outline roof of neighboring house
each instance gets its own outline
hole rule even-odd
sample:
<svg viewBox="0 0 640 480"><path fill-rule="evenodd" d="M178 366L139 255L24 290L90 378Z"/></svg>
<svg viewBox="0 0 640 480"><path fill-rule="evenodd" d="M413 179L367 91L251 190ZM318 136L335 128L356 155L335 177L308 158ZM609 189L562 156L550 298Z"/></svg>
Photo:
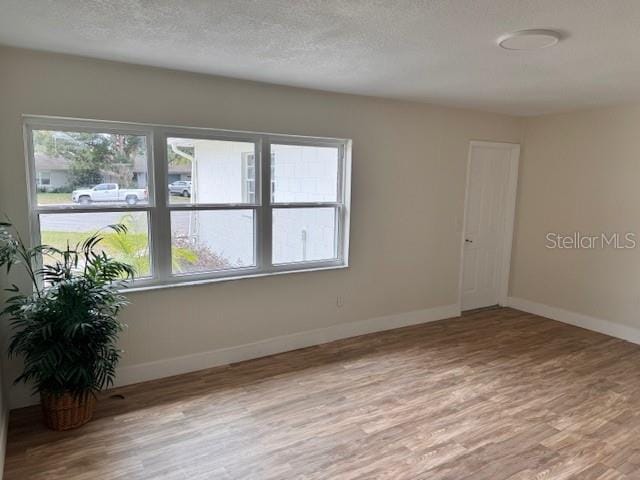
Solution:
<svg viewBox="0 0 640 480"><path fill-rule="evenodd" d="M46 154L36 153L35 156L35 163L37 170L69 170L70 166L70 160L61 156L50 156ZM191 174L191 165L184 163L178 164L169 164L169 173L180 174ZM143 172L147 170L146 165L146 160L144 156L137 156L135 159L133 169L134 172Z"/></svg>
<svg viewBox="0 0 640 480"><path fill-rule="evenodd" d="M37 153L34 155L35 159L35 165L37 170L68 170L70 166L70 161L64 157L58 156L54 157L44 154Z"/></svg>
<svg viewBox="0 0 640 480"><path fill-rule="evenodd" d="M191 164L185 163L170 163L168 167L168 173L173 174L187 174L191 175L192 171L192 167Z"/></svg>

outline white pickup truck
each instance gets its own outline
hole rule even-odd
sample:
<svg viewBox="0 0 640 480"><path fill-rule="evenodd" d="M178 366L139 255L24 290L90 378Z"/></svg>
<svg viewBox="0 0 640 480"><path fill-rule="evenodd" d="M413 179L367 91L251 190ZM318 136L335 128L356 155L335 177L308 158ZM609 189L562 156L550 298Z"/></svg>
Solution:
<svg viewBox="0 0 640 480"><path fill-rule="evenodd" d="M148 199L148 193L147 189L121 189L117 183L103 183L97 185L92 188L75 190L72 193L72 200L74 203L87 204L94 202L125 202L130 205L134 205L140 202L146 202Z"/></svg>

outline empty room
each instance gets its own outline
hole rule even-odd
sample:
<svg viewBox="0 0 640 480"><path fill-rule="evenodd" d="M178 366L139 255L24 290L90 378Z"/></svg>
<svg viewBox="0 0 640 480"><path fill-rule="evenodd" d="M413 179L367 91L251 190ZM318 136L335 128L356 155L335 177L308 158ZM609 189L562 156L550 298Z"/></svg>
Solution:
<svg viewBox="0 0 640 480"><path fill-rule="evenodd" d="M636 0L400 0L396 1L190 0L1 0L0 9L0 480L640 480L640 3Z"/></svg>

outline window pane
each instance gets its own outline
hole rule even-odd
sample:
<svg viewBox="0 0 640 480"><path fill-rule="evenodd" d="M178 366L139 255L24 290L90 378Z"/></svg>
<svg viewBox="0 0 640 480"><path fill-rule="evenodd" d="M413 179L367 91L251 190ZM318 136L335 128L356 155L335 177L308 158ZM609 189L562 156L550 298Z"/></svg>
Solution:
<svg viewBox="0 0 640 480"><path fill-rule="evenodd" d="M337 255L336 248L336 210L332 208L282 208L273 210L273 244L272 257L275 264L336 259Z"/></svg>
<svg viewBox="0 0 640 480"><path fill-rule="evenodd" d="M254 210L201 211L171 211L172 247L172 273L192 273L207 272L255 266Z"/></svg>
<svg viewBox="0 0 640 480"><path fill-rule="evenodd" d="M181 138L167 138L168 172L170 203L212 204L229 203L239 204L244 203L259 203L256 194L256 179L255 144L251 142Z"/></svg>
<svg viewBox="0 0 640 480"><path fill-rule="evenodd" d="M98 230L112 224L125 224L128 230L126 234L116 233L109 229L104 230L103 235L104 239L99 245L101 249L114 258L132 265L136 271L136 277L148 277L150 273L150 266L147 212L102 212L94 213L40 214L41 242L64 250L68 243L73 247Z"/></svg>
<svg viewBox="0 0 640 480"><path fill-rule="evenodd" d="M339 149L335 147L328 147L285 145L271 144L271 193L272 201L278 203L311 202L332 202L338 200L338 167Z"/></svg>
<svg viewBox="0 0 640 480"><path fill-rule="evenodd" d="M147 144L145 136L118 134L46 130L34 130L33 135L33 145L38 205L67 205L77 203L85 205L97 204L101 206L143 204L148 202Z"/></svg>

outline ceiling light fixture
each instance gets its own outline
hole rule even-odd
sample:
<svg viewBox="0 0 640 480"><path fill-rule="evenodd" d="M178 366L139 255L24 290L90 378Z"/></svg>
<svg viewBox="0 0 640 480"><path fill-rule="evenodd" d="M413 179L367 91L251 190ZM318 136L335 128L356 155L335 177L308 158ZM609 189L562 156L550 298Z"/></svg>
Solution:
<svg viewBox="0 0 640 480"><path fill-rule="evenodd" d="M534 50L546 48L556 45L561 40L562 36L560 32L554 30L542 29L527 29L505 34L497 39L497 44L502 48L509 50Z"/></svg>

